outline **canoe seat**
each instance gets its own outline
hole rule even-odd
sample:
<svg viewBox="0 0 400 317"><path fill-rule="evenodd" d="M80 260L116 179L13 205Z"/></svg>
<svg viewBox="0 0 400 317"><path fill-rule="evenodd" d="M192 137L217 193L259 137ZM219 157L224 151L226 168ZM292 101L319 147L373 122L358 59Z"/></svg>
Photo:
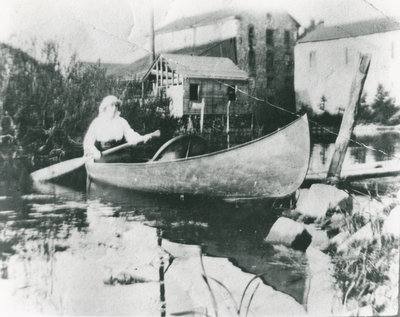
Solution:
<svg viewBox="0 0 400 317"><path fill-rule="evenodd" d="M207 141L203 137L196 135L181 135L174 138L163 144L150 161L169 161L184 158L201 155L207 153Z"/></svg>

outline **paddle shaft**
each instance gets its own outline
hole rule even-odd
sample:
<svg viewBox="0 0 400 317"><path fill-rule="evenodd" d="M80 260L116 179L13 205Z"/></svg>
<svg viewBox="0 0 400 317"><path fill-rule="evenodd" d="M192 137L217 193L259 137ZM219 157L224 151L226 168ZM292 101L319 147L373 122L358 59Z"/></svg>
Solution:
<svg viewBox="0 0 400 317"><path fill-rule="evenodd" d="M118 151L129 147L132 146L134 146L144 141L140 141L136 143L125 143L120 145L101 152L101 155L104 156ZM146 135L142 137L148 136L152 137L156 137L160 136L160 131L158 130L155 131Z"/></svg>
<svg viewBox="0 0 400 317"><path fill-rule="evenodd" d="M38 170L32 173L31 174L31 178L36 181L44 181L48 180L64 175L77 169L84 165L88 161L92 160L92 157L88 156L83 156L85 157L76 158L58 163ZM103 157L104 156L118 151L127 147L134 146L145 140L142 140L134 144L130 143L126 143L104 151L101 153ZM157 130L145 136L149 136L154 137L160 136L160 132L161 131Z"/></svg>

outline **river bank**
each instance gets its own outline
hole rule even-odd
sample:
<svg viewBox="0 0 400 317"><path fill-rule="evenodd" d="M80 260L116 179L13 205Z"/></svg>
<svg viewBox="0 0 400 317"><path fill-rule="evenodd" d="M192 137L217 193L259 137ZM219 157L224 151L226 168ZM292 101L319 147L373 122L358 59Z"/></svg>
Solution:
<svg viewBox="0 0 400 317"><path fill-rule="evenodd" d="M383 125L371 124L360 124L355 126L353 131L354 135L359 136L373 136L378 134L387 133L400 133L400 125L387 126Z"/></svg>
<svg viewBox="0 0 400 317"><path fill-rule="evenodd" d="M308 189L301 190L295 209L287 212L275 223L266 239L270 243L283 244L289 247L303 250L306 254L309 262L309 283L306 304L309 315L332 316L359 316L396 315L398 310L399 252L400 194L399 185L393 184L384 196L373 197L364 195L359 195L324 184L317 184Z"/></svg>

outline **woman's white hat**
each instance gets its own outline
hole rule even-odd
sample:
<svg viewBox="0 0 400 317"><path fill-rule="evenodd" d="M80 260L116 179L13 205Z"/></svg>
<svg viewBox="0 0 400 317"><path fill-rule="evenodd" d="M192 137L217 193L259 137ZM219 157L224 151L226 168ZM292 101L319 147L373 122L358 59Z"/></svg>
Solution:
<svg viewBox="0 0 400 317"><path fill-rule="evenodd" d="M115 96L111 95L110 95L106 97L105 97L100 104L99 109L99 113L105 112L107 109L113 105L121 104L123 102Z"/></svg>

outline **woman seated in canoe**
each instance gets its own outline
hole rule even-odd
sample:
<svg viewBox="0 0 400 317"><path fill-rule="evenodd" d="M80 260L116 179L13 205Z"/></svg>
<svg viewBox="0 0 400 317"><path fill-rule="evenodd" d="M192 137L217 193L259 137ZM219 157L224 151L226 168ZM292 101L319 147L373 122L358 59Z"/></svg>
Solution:
<svg viewBox="0 0 400 317"><path fill-rule="evenodd" d="M101 152L124 143L135 144L142 142L146 143L151 137L151 135L141 135L133 130L125 119L120 116L119 108L122 102L117 97L110 95L103 99L99 107L99 114L91 123L83 141L83 146L85 155L93 157L93 160L107 162L126 161L130 151L125 151L125 153L117 152L115 154L101 157Z"/></svg>

